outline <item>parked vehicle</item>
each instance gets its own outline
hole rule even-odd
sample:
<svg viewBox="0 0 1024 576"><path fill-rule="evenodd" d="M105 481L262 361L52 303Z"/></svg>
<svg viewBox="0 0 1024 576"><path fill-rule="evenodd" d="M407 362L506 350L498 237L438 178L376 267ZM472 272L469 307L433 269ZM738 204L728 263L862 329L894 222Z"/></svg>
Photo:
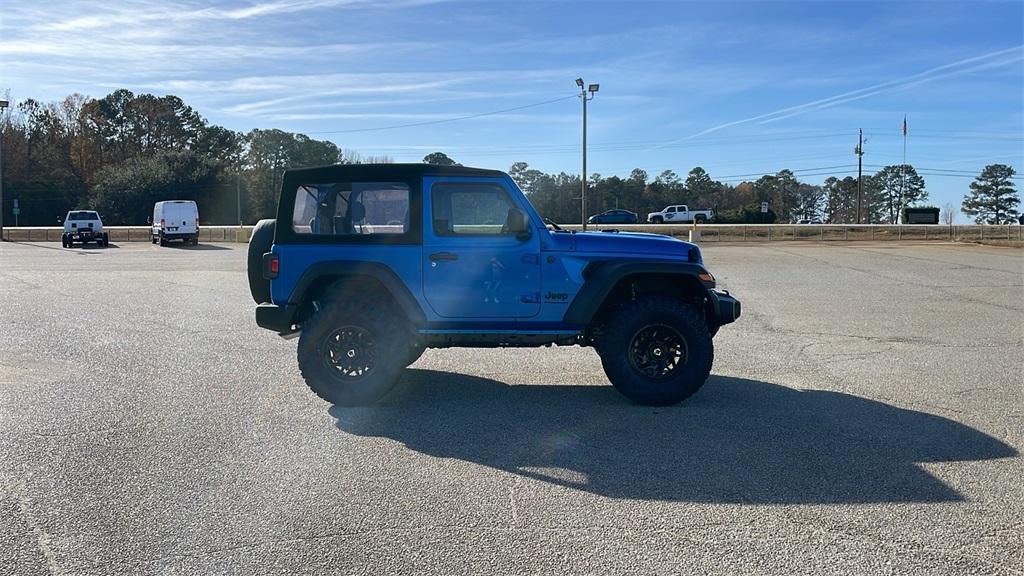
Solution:
<svg viewBox="0 0 1024 576"><path fill-rule="evenodd" d="M158 201L154 206L154 210L151 225L151 243L166 246L171 241L180 240L187 244L198 245L199 219L198 208L195 202L190 200Z"/></svg>
<svg viewBox="0 0 1024 576"><path fill-rule="evenodd" d="M797 221L797 224L804 225L811 225L824 224L820 218L813 218L811 219L801 219Z"/></svg>
<svg viewBox="0 0 1024 576"><path fill-rule="evenodd" d="M78 243L83 245L92 242L99 246L104 247L109 245L109 234L104 231L102 221L98 212L89 210L74 210L68 212L63 222L62 247L69 248Z"/></svg>
<svg viewBox="0 0 1024 576"><path fill-rule="evenodd" d="M627 210L615 209L603 212L589 217L587 221L590 224L637 224L639 220L637 214Z"/></svg>
<svg viewBox="0 0 1024 576"><path fill-rule="evenodd" d="M377 401L390 392L404 367L414 362L426 348L576 345L595 347L611 383L624 395L641 404L670 405L691 396L704 384L712 367L714 333L740 316L740 304L732 295L715 290L715 278L705 269L699 247L665 235L549 230L512 179L503 172L457 166L382 164L378 165L341 165L286 171L275 220L262 220L254 227L248 250L248 277L258 325L286 337L298 336L298 366L308 386L324 400L352 406Z"/></svg>
<svg viewBox="0 0 1024 576"><path fill-rule="evenodd" d="M668 206L658 212L649 213L647 217L647 222L656 224L665 223L676 223L709 222L714 218L714 211L711 209L698 209L690 210L687 205L674 205Z"/></svg>

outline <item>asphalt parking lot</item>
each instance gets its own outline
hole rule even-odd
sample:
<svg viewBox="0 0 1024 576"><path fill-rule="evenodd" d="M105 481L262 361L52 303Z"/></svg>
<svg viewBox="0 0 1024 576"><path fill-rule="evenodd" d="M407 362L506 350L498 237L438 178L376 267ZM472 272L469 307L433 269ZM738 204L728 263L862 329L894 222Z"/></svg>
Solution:
<svg viewBox="0 0 1024 576"><path fill-rule="evenodd" d="M715 374L700 393L680 406L656 409L631 405L608 385L594 352L577 348L430 351L408 371L397 399L376 408L331 408L307 391L296 368L294 343L257 328L244 276L244 244L162 249L148 244L65 250L55 244L0 243L0 574L185 574L460 573L659 574L1024 574L1024 250L983 246L835 244L710 245L704 256L722 284L743 300L744 316L717 336Z"/></svg>

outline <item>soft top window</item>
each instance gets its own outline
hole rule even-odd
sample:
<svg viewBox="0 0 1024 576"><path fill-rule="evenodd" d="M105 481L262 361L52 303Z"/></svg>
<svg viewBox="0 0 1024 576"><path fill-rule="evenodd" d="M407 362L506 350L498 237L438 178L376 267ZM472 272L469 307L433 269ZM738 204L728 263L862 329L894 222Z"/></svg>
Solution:
<svg viewBox="0 0 1024 576"><path fill-rule="evenodd" d="M409 232L409 186L401 182L334 182L302 185L297 189L292 221L293 230L300 234L343 236L362 235L400 235Z"/></svg>
<svg viewBox="0 0 1024 576"><path fill-rule="evenodd" d="M75 211L69 213L68 220L98 220L98 214L93 211Z"/></svg>

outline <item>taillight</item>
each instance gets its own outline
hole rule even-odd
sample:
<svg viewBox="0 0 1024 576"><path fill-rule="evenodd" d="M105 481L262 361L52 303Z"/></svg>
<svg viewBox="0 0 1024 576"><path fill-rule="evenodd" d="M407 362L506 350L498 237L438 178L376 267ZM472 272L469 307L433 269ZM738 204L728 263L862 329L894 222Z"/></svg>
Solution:
<svg viewBox="0 0 1024 576"><path fill-rule="evenodd" d="M271 252L268 252L263 255L262 268L264 278L270 280L275 278L278 276L280 267L279 256Z"/></svg>
<svg viewBox="0 0 1024 576"><path fill-rule="evenodd" d="M200 223L199 218L197 213L195 220L195 224L198 229Z"/></svg>

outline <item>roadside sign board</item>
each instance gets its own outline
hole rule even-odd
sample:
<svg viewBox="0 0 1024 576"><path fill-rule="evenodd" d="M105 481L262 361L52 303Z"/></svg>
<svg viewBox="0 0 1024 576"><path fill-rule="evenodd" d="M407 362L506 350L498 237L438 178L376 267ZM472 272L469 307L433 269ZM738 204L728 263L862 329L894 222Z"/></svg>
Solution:
<svg viewBox="0 0 1024 576"><path fill-rule="evenodd" d="M20 213L20 208L16 206L13 209L13 215L18 216Z"/></svg>
<svg viewBox="0 0 1024 576"><path fill-rule="evenodd" d="M768 211L768 206L769 206L768 202L762 202L761 205L761 213L767 213Z"/></svg>

